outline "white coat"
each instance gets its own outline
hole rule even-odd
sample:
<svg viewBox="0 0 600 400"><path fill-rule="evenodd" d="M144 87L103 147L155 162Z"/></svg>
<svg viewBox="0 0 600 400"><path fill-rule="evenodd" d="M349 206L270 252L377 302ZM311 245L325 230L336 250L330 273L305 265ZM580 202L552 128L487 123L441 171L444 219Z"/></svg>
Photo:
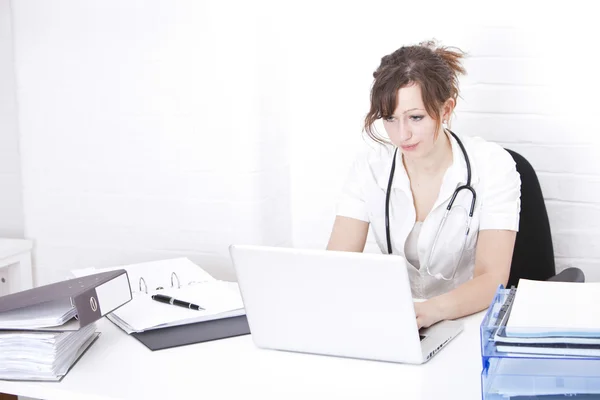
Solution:
<svg viewBox="0 0 600 400"><path fill-rule="evenodd" d="M438 198L423 223L417 245L417 252L421 269L407 262L408 273L414 298L430 298L452 290L473 277L475 262L475 253L479 231L489 229L518 231L520 206L520 178L511 155L500 146L477 137L459 137L464 145L470 160L472 174L471 183L476 192L476 203L465 247L453 279L449 281L437 278L426 272L425 264L448 203L457 186L467 182L466 163L458 142L448 134L452 146L453 162L444 175ZM393 154L392 146L381 146L360 155L353 164L338 203L336 214L368 222L379 248L387 254L387 245L385 225L385 200ZM404 255L405 242L416 221L416 214L409 179L401 159L402 153L398 151L390 199L390 228L393 254ZM463 241L456 240L438 244L438 250L452 259L458 259ZM465 230L463 224L448 219L444 228L444 237L459 237ZM470 209L471 197L469 190L461 190L453 206ZM444 271L444 276L452 276L452 271Z"/></svg>

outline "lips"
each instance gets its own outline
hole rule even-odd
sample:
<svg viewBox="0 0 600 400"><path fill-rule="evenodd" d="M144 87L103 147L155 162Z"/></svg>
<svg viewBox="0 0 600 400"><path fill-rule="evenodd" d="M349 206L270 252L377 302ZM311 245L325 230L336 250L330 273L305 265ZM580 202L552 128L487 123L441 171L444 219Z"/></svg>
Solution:
<svg viewBox="0 0 600 400"><path fill-rule="evenodd" d="M406 145L401 145L402 150L410 151L411 150L415 149L417 147L418 143L414 143L416 144Z"/></svg>

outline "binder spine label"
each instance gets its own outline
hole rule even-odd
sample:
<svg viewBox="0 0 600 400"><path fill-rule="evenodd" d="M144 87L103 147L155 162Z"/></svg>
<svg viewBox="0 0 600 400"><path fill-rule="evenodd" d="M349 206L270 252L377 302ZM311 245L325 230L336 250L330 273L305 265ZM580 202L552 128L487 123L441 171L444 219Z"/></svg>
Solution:
<svg viewBox="0 0 600 400"><path fill-rule="evenodd" d="M102 314L97 294L95 288L93 288L77 296L74 301L81 327L83 327L101 318Z"/></svg>

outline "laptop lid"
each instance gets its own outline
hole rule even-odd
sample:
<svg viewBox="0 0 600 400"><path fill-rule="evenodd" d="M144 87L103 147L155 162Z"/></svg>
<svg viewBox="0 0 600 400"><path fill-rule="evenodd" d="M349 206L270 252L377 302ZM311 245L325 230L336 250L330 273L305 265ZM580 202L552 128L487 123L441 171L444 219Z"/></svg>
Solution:
<svg viewBox="0 0 600 400"><path fill-rule="evenodd" d="M253 340L258 347L291 351L398 362L421 363L423 359L408 276L404 257L391 255L239 245L232 245L230 252L240 288Z"/></svg>

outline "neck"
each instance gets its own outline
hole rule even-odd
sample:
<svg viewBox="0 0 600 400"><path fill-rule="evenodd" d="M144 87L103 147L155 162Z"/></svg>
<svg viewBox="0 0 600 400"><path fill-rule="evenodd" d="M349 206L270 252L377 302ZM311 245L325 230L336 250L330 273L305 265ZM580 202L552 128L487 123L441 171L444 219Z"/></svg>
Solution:
<svg viewBox="0 0 600 400"><path fill-rule="evenodd" d="M428 176L435 175L447 169L452 162L452 149L449 137L443 130L438 136L438 137L431 152L424 156L416 159L405 157L403 157L403 162L408 174L412 176Z"/></svg>

